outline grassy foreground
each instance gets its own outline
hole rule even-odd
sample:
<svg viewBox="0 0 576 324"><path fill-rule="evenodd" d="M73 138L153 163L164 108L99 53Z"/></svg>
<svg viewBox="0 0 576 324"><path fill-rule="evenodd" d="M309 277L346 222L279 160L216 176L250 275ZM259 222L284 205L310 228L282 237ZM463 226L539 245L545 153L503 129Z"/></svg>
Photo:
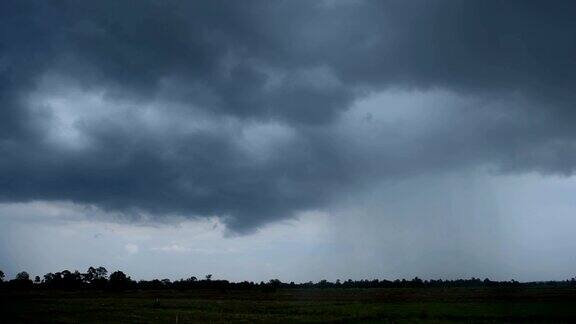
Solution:
<svg viewBox="0 0 576 324"><path fill-rule="evenodd" d="M576 290L572 288L427 288L413 289L392 288L388 289L282 289L271 293L258 290L236 291L197 290L193 291L132 291L120 293L83 291L77 292L54 291L0 292L1 323L57 322L62 323L138 323L239 322L251 323L260 322L384 322L401 323L430 322L516 322L520 323L535 322L576 322Z"/></svg>

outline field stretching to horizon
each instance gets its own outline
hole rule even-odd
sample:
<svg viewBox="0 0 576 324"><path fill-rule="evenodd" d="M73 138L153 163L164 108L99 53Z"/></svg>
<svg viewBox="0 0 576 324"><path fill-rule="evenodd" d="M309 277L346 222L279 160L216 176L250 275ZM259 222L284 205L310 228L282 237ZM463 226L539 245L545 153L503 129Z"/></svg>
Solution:
<svg viewBox="0 0 576 324"><path fill-rule="evenodd" d="M458 322L488 323L492 322L543 323L576 322L576 289L569 287L519 287L493 288L458 287L450 288L297 288L231 290L217 289L173 290L134 290L119 292L99 291L29 290L0 291L0 304L2 308L0 323L186 323L203 322L214 323L237 322L251 323L266 322L386 322L399 323L430 322Z"/></svg>

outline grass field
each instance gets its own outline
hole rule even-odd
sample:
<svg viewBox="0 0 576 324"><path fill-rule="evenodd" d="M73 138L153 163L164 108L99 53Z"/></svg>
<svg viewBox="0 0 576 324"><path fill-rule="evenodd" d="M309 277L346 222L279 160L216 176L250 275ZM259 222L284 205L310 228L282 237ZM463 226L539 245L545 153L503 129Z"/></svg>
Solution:
<svg viewBox="0 0 576 324"><path fill-rule="evenodd" d="M134 323L243 322L247 323L264 322L381 322L404 323L427 322L516 322L520 323L535 322L576 322L576 290L567 288L529 288L505 289L487 288L405 289L396 288L392 289L284 289L273 292L265 292L257 290L241 291L212 291L208 290L182 291L136 291L119 293L82 291L78 292L33 291L29 292L0 292L1 323L53 322L66 323Z"/></svg>

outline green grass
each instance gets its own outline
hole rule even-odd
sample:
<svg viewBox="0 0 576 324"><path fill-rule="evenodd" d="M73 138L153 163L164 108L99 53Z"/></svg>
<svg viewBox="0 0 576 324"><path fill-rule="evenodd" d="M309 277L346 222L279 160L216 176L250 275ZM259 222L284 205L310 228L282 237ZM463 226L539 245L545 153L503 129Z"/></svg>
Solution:
<svg viewBox="0 0 576 324"><path fill-rule="evenodd" d="M149 291L117 293L93 292L56 292L44 291L22 292L0 292L1 312L0 323L54 322L63 323L175 323L204 322L215 323L238 322L252 323L265 322L381 322L404 323L431 322L435 323L452 322L488 323L495 322L551 322L576 322L576 291L572 289L470 289L455 288L453 289L324 289L280 290L276 292L246 291Z"/></svg>

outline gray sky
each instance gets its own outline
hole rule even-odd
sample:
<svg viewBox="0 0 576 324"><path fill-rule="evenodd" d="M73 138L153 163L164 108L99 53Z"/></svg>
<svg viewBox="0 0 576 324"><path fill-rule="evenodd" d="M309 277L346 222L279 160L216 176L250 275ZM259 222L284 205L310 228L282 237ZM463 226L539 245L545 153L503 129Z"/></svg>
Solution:
<svg viewBox="0 0 576 324"><path fill-rule="evenodd" d="M217 277L238 280L280 279L302 281L323 279L422 277L427 278L484 277L525 280L562 279L573 277L575 243L568 230L576 225L573 174L576 164L575 103L576 7L571 1L250 1L138 1L60 2L4 1L0 6L0 268L11 275L22 269L37 274L69 268L82 270L93 264L123 270L138 278L166 277L175 278L212 273Z"/></svg>

